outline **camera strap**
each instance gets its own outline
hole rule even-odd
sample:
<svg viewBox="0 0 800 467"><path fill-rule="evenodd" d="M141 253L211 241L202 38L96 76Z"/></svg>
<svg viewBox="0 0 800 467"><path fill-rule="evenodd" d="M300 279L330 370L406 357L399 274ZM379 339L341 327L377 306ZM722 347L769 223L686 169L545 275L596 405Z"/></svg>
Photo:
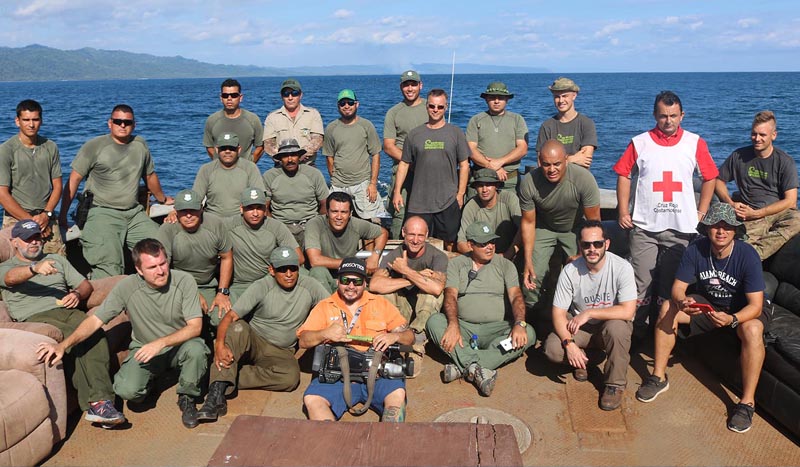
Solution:
<svg viewBox="0 0 800 467"><path fill-rule="evenodd" d="M348 350L343 346L335 346L339 357L340 368L342 372L343 388L343 397L348 407L348 411L354 415L362 415L370 408L374 393L374 388L377 377L377 373L383 358L383 352L375 349L369 370L367 382L367 399L360 408L353 408L352 400Z"/></svg>

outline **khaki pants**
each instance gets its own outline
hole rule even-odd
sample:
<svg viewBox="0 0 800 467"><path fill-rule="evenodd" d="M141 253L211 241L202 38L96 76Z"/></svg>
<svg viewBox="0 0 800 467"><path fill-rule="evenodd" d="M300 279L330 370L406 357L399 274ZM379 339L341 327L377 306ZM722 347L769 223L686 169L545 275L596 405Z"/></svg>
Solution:
<svg viewBox="0 0 800 467"><path fill-rule="evenodd" d="M43 250L44 254L58 254L62 256L66 256L66 247L63 240L57 220L55 218L51 218L49 224L49 231L45 231L42 236L43 242ZM18 222L18 220L9 215L4 215L2 228L6 228L12 226Z"/></svg>
<svg viewBox="0 0 800 467"><path fill-rule="evenodd" d="M424 332L425 327L428 320L432 315L440 311L443 301L444 295L443 293L438 297L428 294L419 292L417 288L412 291L402 289L392 293L383 295L387 300L398 308L401 314L410 324L409 326L417 333ZM411 319L415 314L415 319Z"/></svg>

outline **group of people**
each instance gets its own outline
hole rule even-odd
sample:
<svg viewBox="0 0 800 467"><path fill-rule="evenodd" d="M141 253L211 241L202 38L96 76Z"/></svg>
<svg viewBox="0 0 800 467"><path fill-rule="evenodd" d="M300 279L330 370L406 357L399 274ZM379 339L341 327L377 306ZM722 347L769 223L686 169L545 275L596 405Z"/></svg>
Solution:
<svg viewBox="0 0 800 467"><path fill-rule="evenodd" d="M778 133L774 114L760 111L753 121L750 146L738 149L717 169L703 138L682 128L683 109L679 97L668 90L657 94L653 110L655 128L634 137L616 164L618 226L630 233L630 260L611 254L609 224L601 222L599 188L590 168L598 137L592 120L574 109L580 88L570 78L557 78L550 87L557 113L541 125L536 145L538 167L523 174L519 162L528 152L528 128L522 116L506 109L513 95L502 81L490 83L482 95L488 109L470 119L466 132L446 122L447 92L433 88L423 99L421 75L411 69L400 76L402 101L387 111L382 145L373 123L359 116L356 92L345 88L336 97L340 116L324 128L318 110L301 105L303 90L297 79L286 79L279 90L283 105L263 121L240 106L243 90L236 80L224 80L219 95L224 108L208 117L203 140L211 160L200 167L193 186L170 197L163 192L146 142L136 134L133 108L117 104L108 120L109 132L82 145L64 189L57 145L39 134L43 108L33 100L21 101L16 110L19 133L0 146L0 202L5 210L4 227L10 227L15 256L0 265L0 288L13 320L52 323L65 334L62 343L39 345L39 357L51 364L63 359L87 419L110 428L126 420L114 404L115 395L136 404L144 399L154 378L169 368L179 367L178 401L184 426L191 428L227 413L227 397L238 387L292 392L300 383L300 370L294 351L332 342L383 351L393 344L411 345L419 359L429 339L453 360L441 370L444 383L465 379L487 398L496 386L499 367L515 359L537 341L525 311L544 302L542 292L557 247L568 261L559 274L548 309L553 330L541 340L545 356L570 366L577 381L587 380L587 347L597 346L606 352L601 410L617 410L626 387L632 337L651 328L655 334L655 367L635 394L638 400L649 403L669 387L665 368L676 337L725 327L742 341L743 395L727 424L733 432L749 430L770 314L760 264L800 230L797 202L798 173L792 158L773 145ZM369 401L385 422L405 420L405 380L379 378L374 386L313 381L303 396L309 419L337 419L355 403ZM67 226L67 211L85 178L81 202L89 210L79 239L93 279L123 274L127 246L136 272L120 281L91 317L75 309L92 293L92 284L67 261L59 227ZM130 352L111 382L108 347L101 327L125 310L133 327ZM384 204L377 189L381 149L393 160L388 229L379 224ZM138 196L141 179L155 200L175 208L160 227L147 216ZM330 186L314 163L319 149L326 158ZM260 175L255 163L266 152L276 165ZM210 383L201 409L196 406L208 370ZM389 237L403 240L395 250L384 252ZM701 178L698 203L693 180L696 170ZM428 241L432 237L443 241L441 251ZM735 181L739 192L728 193L729 181Z"/></svg>

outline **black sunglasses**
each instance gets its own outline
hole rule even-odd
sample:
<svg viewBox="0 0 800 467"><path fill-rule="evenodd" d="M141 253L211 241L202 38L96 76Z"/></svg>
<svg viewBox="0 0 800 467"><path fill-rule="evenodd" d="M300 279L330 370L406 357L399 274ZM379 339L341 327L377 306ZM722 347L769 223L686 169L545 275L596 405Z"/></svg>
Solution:
<svg viewBox="0 0 800 467"><path fill-rule="evenodd" d="M238 147L230 146L220 146L218 150L220 152L227 151L231 151L235 152L238 151Z"/></svg>
<svg viewBox="0 0 800 467"><path fill-rule="evenodd" d="M593 241L589 242L583 241L579 242L582 249L590 249L588 248L593 247L596 249L600 249L604 247L605 245L605 240L600 240L596 241Z"/></svg>
<svg viewBox="0 0 800 467"><path fill-rule="evenodd" d="M364 278L358 277L359 278L351 277L344 276L339 278L339 281L341 284L346 286L352 283L356 286L360 286L364 284Z"/></svg>
<svg viewBox="0 0 800 467"><path fill-rule="evenodd" d="M281 96L284 97L288 97L290 96L297 97L301 95L301 91L299 90L289 89L285 89L281 91Z"/></svg>
<svg viewBox="0 0 800 467"><path fill-rule="evenodd" d="M446 106L445 105L427 104L428 108L434 110L434 109L439 110L444 110Z"/></svg>
<svg viewBox="0 0 800 467"><path fill-rule="evenodd" d="M237 92L233 92L235 93L222 93L220 94L223 99L231 98L235 98L233 99L240 97L241 94Z"/></svg>
<svg viewBox="0 0 800 467"><path fill-rule="evenodd" d="M348 99L343 99L338 102L338 106L340 107L349 106L354 106L356 101Z"/></svg>
<svg viewBox="0 0 800 467"><path fill-rule="evenodd" d="M118 126L130 126L134 125L135 121L132 119L122 119L114 118L116 119L111 119L112 123Z"/></svg>
<svg viewBox="0 0 800 467"><path fill-rule="evenodd" d="M480 248L483 248L487 246L488 245L493 245L497 242L496 241L495 239L485 242L481 243L474 241L473 242L474 245Z"/></svg>

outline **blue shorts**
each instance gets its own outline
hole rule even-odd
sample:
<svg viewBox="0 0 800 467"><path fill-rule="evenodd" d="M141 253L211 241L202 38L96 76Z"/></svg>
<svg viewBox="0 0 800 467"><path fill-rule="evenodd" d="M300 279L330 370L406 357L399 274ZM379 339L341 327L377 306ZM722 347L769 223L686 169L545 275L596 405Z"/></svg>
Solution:
<svg viewBox="0 0 800 467"><path fill-rule="evenodd" d="M321 396L329 402L333 413L337 420L348 410L343 394L343 388L344 384L341 380L334 383L321 383L318 378L314 377L303 395L314 395ZM379 415L383 413L384 405L384 400L389 394L398 389L405 389L405 379L394 379L378 378L375 383L373 398L370 407L376 411ZM355 382L351 384L351 398L352 406L361 403L365 403L368 397L366 384Z"/></svg>

